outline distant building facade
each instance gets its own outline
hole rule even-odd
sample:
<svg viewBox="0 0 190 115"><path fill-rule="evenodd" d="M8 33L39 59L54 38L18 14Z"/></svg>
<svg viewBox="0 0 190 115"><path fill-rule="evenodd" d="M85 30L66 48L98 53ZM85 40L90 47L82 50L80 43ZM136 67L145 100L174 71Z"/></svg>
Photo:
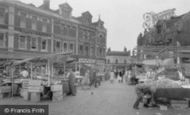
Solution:
<svg viewBox="0 0 190 115"><path fill-rule="evenodd" d="M109 67L109 70L124 69L126 69L131 62L130 51L127 51L127 48L124 48L124 51L111 51L110 47L107 52L106 59L106 65L108 69Z"/></svg>
<svg viewBox="0 0 190 115"><path fill-rule="evenodd" d="M37 7L32 4L26 4L19 1L13 0L0 0L0 60L9 59L22 59L30 57L38 56L46 54L62 52L73 52L73 53L80 63L89 63L91 64L96 63L100 65L105 64L106 48L106 41L107 31L104 26L104 22L99 18L99 20L95 22L92 22L92 16L89 11L82 13L81 17L72 17L72 7L68 3L60 4L58 10L54 10L50 9L50 0L44 0L42 5L39 7Z"/></svg>
<svg viewBox="0 0 190 115"><path fill-rule="evenodd" d="M162 59L162 60L170 58L174 60L175 64L179 64L182 66L188 66L188 70L189 72L190 64L190 38L190 14L189 12L179 16L175 16L171 17L168 19L164 19L158 20L154 27L149 30L151 31L144 31L144 33L139 34L137 41L138 46L137 49L137 53L138 57L140 60L151 59L156 59L154 60Z"/></svg>
<svg viewBox="0 0 190 115"><path fill-rule="evenodd" d="M143 17L144 21L143 26L146 30L149 30L154 27L159 20L168 20L172 17L175 16L175 8L173 9L169 9L158 13L150 12L144 14Z"/></svg>

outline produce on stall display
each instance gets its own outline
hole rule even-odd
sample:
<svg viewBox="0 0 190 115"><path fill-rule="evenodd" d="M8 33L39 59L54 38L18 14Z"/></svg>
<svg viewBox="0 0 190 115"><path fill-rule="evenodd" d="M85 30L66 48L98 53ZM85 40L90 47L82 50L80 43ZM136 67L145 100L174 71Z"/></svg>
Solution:
<svg viewBox="0 0 190 115"><path fill-rule="evenodd" d="M8 65L10 69L10 75L0 79L0 97L2 97L6 94L8 94L14 96L20 95L22 97L26 100L31 100L29 101L37 102L44 98L56 100L60 100L63 99L63 95L64 95L69 92L68 79L65 77L66 73L65 69L65 65L68 64L67 61L72 62L70 61L74 62L76 60L74 58L70 58L71 54L69 51L68 53L64 53L50 54L42 56L37 57L33 57L22 60L14 60Z"/></svg>
<svg viewBox="0 0 190 115"><path fill-rule="evenodd" d="M161 106L159 107L163 106L162 104L171 104L174 108L179 105L178 104L185 107L190 106L189 102L190 98L190 92L189 85L190 87L189 80L190 79L185 78L185 77L181 72L181 75L179 70L174 68L170 69L167 68L167 69L160 71L155 77L157 78L153 79L150 79L148 80L143 83L138 84L137 87L149 87L149 88L153 94L154 97L152 97L157 104L161 104Z"/></svg>

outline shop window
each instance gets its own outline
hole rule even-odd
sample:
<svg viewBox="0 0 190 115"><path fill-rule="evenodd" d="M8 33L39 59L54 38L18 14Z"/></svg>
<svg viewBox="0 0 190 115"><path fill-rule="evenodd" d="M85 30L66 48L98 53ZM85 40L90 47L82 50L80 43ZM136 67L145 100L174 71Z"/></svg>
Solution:
<svg viewBox="0 0 190 115"><path fill-rule="evenodd" d="M0 48L4 48L5 46L5 34L4 33L0 33Z"/></svg>
<svg viewBox="0 0 190 115"><path fill-rule="evenodd" d="M20 36L19 39L19 49L26 49L27 47L27 41L26 36Z"/></svg>
<svg viewBox="0 0 190 115"><path fill-rule="evenodd" d="M48 41L46 39L42 39L41 44L41 50L43 51L47 51L48 49Z"/></svg>
<svg viewBox="0 0 190 115"><path fill-rule="evenodd" d="M36 38L31 38L31 50L37 50L38 46L38 39Z"/></svg>

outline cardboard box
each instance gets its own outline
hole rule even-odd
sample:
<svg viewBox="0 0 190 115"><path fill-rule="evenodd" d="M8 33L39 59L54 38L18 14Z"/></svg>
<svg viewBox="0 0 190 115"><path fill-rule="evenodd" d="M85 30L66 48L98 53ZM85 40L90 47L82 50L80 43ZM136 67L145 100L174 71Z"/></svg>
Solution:
<svg viewBox="0 0 190 115"><path fill-rule="evenodd" d="M29 80L29 86L41 86L42 82L41 80Z"/></svg>
<svg viewBox="0 0 190 115"><path fill-rule="evenodd" d="M39 102L41 97L40 98L40 93L32 92L30 94L30 100L33 102Z"/></svg>
<svg viewBox="0 0 190 115"><path fill-rule="evenodd" d="M54 91L52 92L57 91L62 91L63 89L63 85L52 85L51 87L51 91Z"/></svg>

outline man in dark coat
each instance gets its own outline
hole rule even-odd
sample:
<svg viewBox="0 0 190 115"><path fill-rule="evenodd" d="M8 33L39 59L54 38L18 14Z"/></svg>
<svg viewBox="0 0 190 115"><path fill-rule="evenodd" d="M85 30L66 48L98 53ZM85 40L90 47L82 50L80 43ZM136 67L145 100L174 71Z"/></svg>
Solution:
<svg viewBox="0 0 190 115"><path fill-rule="evenodd" d="M145 96L149 96L149 99L148 97L145 103L144 102L144 107L148 107L148 105L150 102L152 97L151 96L153 95L150 87L148 86L150 85L142 84L138 84L135 89L136 90L137 98L133 106L134 109L139 109L139 107L138 107L141 101L142 102L143 101L143 97Z"/></svg>
<svg viewBox="0 0 190 115"><path fill-rule="evenodd" d="M72 70L73 69L69 69L69 74L68 78L69 82L68 80L69 90L69 94L73 95L74 97L76 95L77 91L75 83L76 81L75 75Z"/></svg>

